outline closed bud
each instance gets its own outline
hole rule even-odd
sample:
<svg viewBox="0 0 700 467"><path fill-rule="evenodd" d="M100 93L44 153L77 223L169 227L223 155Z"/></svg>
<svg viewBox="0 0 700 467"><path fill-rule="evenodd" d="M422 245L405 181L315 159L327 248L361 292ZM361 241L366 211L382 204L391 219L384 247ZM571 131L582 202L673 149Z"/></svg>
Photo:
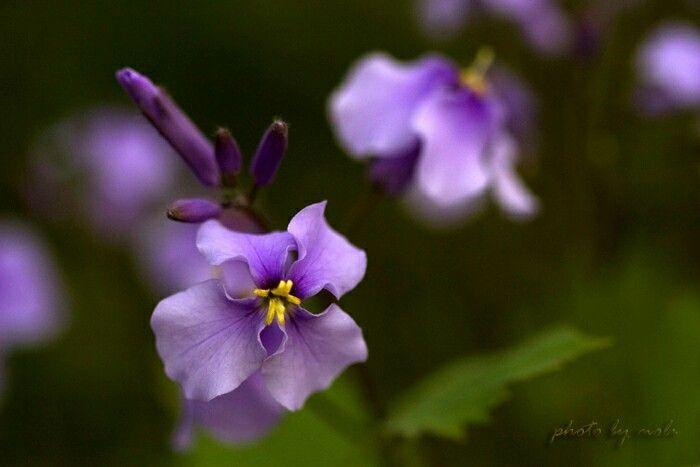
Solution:
<svg viewBox="0 0 700 467"><path fill-rule="evenodd" d="M250 172L255 181L256 185L262 186L267 185L272 182L287 149L288 139L288 127L286 123L280 120L276 120L272 124L266 131L261 140L251 163Z"/></svg>
<svg viewBox="0 0 700 467"><path fill-rule="evenodd" d="M215 158L213 145L168 95L161 89L156 86L145 76L129 68L124 68L116 73L117 80L152 124L180 155L185 161L201 183L207 186L216 186L219 182L219 172Z"/></svg>
<svg viewBox="0 0 700 467"><path fill-rule="evenodd" d="M221 128L217 131L216 137L215 150L216 160L221 173L223 186L233 186L235 183L235 176L240 172L242 164L242 158L240 150L236 141L227 129Z"/></svg>
<svg viewBox="0 0 700 467"><path fill-rule="evenodd" d="M183 199L175 201L167 210L167 215L169 219L181 222L192 223L200 223L210 219L219 217L222 211L220 205L212 201L199 198Z"/></svg>

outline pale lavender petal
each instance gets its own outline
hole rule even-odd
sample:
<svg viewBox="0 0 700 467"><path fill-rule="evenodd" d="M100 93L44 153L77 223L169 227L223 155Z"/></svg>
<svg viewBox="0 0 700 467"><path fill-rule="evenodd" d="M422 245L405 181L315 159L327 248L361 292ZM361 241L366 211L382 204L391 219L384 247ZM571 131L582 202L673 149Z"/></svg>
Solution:
<svg viewBox="0 0 700 467"><path fill-rule="evenodd" d="M165 365L166 374L172 379L180 383L187 399L209 400L234 390L260 367L267 354L260 340L259 335L264 326L262 313L258 309L257 300L231 300L226 296L222 283L217 280L211 280L169 297L160 302L153 313L151 325L156 337L156 348Z"/></svg>
<svg viewBox="0 0 700 467"><path fill-rule="evenodd" d="M668 108L690 108L700 106L700 30L692 26L681 23L671 23L662 26L655 30L650 37L642 46L637 56L637 65L642 87L644 91L640 104L644 109L654 110Z"/></svg>
<svg viewBox="0 0 700 467"><path fill-rule="evenodd" d="M293 281L294 286L293 293L302 298L314 295L324 288L338 298L354 288L362 279L365 273L367 260L365 252L352 245L346 238L330 227L324 216L326 201L308 206L301 211L289 222L288 231L296 240L298 252L298 258L289 269L288 277Z"/></svg>
<svg viewBox="0 0 700 467"><path fill-rule="evenodd" d="M438 37L449 36L454 34L463 28L473 6L474 0L417 0L417 9L421 26L430 34Z"/></svg>
<svg viewBox="0 0 700 467"><path fill-rule="evenodd" d="M506 213L513 217L522 219L533 216L538 211L538 202L521 181L515 169L515 164L517 160L517 148L515 142L506 134L496 139L492 148L492 156L491 165L493 173L493 193L496 200Z"/></svg>
<svg viewBox="0 0 700 467"><path fill-rule="evenodd" d="M183 412L179 426L175 433L175 445L180 449L186 449L191 443L194 428L201 426L221 441L236 444L243 444L251 442L264 436L278 424L284 412L284 408L271 396L265 385L259 370L250 377L232 392L220 396L210 401L190 400L183 401Z"/></svg>
<svg viewBox="0 0 700 467"><path fill-rule="evenodd" d="M0 346L6 347L12 345L34 343L50 337L55 334L60 326L63 301L60 281L49 254L41 241L29 228L13 221L3 221L0 225Z"/></svg>
<svg viewBox="0 0 700 467"><path fill-rule="evenodd" d="M483 98L464 88L457 91L446 91L436 94L425 102L417 112L412 125L422 138L423 146L416 173L416 181L419 189L435 203L447 207L480 195L489 183L489 172L484 160L484 154L497 125L498 116L494 105L490 99Z"/></svg>
<svg viewBox="0 0 700 467"><path fill-rule="evenodd" d="M465 221L475 216L482 211L486 204L486 192L479 196L465 199L458 203L447 206L436 203L433 199L426 196L415 184L407 190L403 199L404 206L410 214L427 227L442 229L448 229L461 227Z"/></svg>
<svg viewBox="0 0 700 467"><path fill-rule="evenodd" d="M429 56L407 64L401 63L384 54L374 53L360 60L352 69L340 88L334 92L329 101L329 116L340 142L351 155L361 158L369 156L386 157L406 149L415 143L416 136L411 124L413 114L422 101L437 89L449 85L456 85L458 81L458 72L455 66L446 59L436 56Z"/></svg>
<svg viewBox="0 0 700 467"><path fill-rule="evenodd" d="M221 278L225 286L226 293L233 298L241 298L250 297L256 287L255 283L251 275L249 267L246 262L238 260L231 260L225 262L220 266L221 270Z"/></svg>
<svg viewBox="0 0 700 467"><path fill-rule="evenodd" d="M255 284L260 288L268 288L276 286L279 280L284 279L285 268L290 251L296 250L296 243L293 237L287 232L274 232L267 234L250 234L235 232L226 228L219 221L209 220L201 226L198 234L197 243L198 248L212 265L220 265L227 261L234 260L245 261L248 265Z"/></svg>
<svg viewBox="0 0 700 467"><path fill-rule="evenodd" d="M274 398L288 410L297 410L301 408L308 396L317 391L327 388L336 377L348 366L354 363L365 361L367 357L367 348L360 328L345 312L333 303L321 315L314 315L301 308L296 308L284 328L286 336L283 349L270 357L263 364L262 371L267 387Z"/></svg>

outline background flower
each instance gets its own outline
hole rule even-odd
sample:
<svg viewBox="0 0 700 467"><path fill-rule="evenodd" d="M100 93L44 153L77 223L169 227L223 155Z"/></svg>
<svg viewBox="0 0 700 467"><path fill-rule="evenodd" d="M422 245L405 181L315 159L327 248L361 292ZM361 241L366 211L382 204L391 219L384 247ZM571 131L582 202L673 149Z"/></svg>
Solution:
<svg viewBox="0 0 700 467"><path fill-rule="evenodd" d="M516 217L529 217L537 211L537 202L518 180L515 165L522 150L533 146L536 109L533 96L514 75L501 66L489 71L490 64L479 64L479 57L474 65L460 74L453 63L438 56L429 56L407 64L402 64L383 54L373 54L359 61L329 100L329 116L341 144L354 158L371 160L370 179L394 195L405 189L412 192L409 203L419 205L412 211L437 224L454 223L472 213L483 196L493 189L497 200L506 211Z"/></svg>
<svg viewBox="0 0 700 467"><path fill-rule="evenodd" d="M32 151L33 157L32 170L27 189L31 203L39 211L50 217L74 219L76 214L81 215L104 237L113 241L128 241L140 222L148 218L150 212L167 200L167 196L174 188L178 177L177 156L138 113L110 107L101 107L82 112L59 122L42 133Z"/></svg>
<svg viewBox="0 0 700 467"><path fill-rule="evenodd" d="M53 337L58 331L63 320L64 298L61 283L49 254L42 242L29 228L15 221L5 219L0 222L0 357L10 349L20 346L33 345ZM0 376L0 382L4 379Z"/></svg>
<svg viewBox="0 0 700 467"><path fill-rule="evenodd" d="M697 110L700 105L700 30L688 24L680 23L667 23L656 28L639 48L636 59L637 73L640 85L636 99L639 106L645 111L651 113L661 113L676 110Z"/></svg>

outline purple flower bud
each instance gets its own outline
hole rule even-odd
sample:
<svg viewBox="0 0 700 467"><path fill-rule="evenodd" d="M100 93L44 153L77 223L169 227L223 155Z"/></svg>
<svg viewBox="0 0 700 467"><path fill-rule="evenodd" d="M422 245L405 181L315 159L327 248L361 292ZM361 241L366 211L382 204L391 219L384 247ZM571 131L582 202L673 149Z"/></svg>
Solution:
<svg viewBox="0 0 700 467"><path fill-rule="evenodd" d="M167 212L167 216L172 220L189 223L198 223L203 222L209 219L216 218L221 214L222 210L218 204L209 200L197 198L191 199L180 199L171 204Z"/></svg>
<svg viewBox="0 0 700 467"><path fill-rule="evenodd" d="M280 165L287 148L288 140L288 127L286 123L280 120L276 120L271 125L263 136L251 163L250 172L254 179L256 184L262 186L267 185L271 183Z"/></svg>
<svg viewBox="0 0 700 467"><path fill-rule="evenodd" d="M167 93L153 84L148 78L129 68L124 68L116 73L117 80L130 96L152 124L182 157L200 181L207 186L216 186L219 182L219 173L215 158L213 145L167 94Z"/></svg>
<svg viewBox="0 0 700 467"><path fill-rule="evenodd" d="M216 133L215 152L216 158L222 177L222 183L227 186L231 186L235 184L235 176L240 172L242 164L242 159L240 150L236 141L227 129L221 128Z"/></svg>

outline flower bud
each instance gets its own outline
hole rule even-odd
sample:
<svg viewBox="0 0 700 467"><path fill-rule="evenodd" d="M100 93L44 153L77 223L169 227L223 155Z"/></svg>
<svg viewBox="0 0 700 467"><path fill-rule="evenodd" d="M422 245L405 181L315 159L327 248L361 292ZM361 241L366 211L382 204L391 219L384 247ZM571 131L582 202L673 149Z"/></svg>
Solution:
<svg viewBox="0 0 700 467"><path fill-rule="evenodd" d="M124 68L116 73L117 80L141 110L151 123L181 156L203 185L210 186L216 186L219 182L219 173L215 158L213 145L168 95L166 92L156 86L145 76L129 68Z"/></svg>
<svg viewBox="0 0 700 467"><path fill-rule="evenodd" d="M280 120L276 120L271 125L263 136L251 163L250 172L255 181L256 185L263 186L271 183L280 165L287 148L288 140L288 127L286 123Z"/></svg>
<svg viewBox="0 0 700 467"><path fill-rule="evenodd" d="M171 204L167 211L167 217L172 220L189 223L200 223L212 218L216 218L222 213L222 208L216 203L209 200L197 198L191 199L180 199Z"/></svg>
<svg viewBox="0 0 700 467"><path fill-rule="evenodd" d="M235 183L235 176L240 172L242 163L241 153L236 141L227 129L221 128L216 133L215 150L216 160L221 173L222 181L223 185L232 187Z"/></svg>

